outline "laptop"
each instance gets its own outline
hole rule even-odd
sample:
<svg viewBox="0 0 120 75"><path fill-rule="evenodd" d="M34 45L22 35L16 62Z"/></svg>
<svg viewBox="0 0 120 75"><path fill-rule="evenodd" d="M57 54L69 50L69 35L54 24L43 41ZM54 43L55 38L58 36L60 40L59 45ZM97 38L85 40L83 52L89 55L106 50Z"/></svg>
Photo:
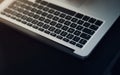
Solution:
<svg viewBox="0 0 120 75"><path fill-rule="evenodd" d="M0 21L7 24L7 25L12 27L25 33L29 34L29 35L42 41L61 50L73 55L84 58L89 56L93 51L95 47L100 41L113 24L120 15L120 0L109 0L111 1L105 0L0 0Z"/></svg>

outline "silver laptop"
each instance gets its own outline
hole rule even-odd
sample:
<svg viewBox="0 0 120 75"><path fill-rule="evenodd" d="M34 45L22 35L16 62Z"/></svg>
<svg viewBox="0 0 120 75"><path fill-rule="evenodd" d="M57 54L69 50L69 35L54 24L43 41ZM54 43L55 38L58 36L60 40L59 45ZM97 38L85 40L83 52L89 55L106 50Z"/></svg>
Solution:
<svg viewBox="0 0 120 75"><path fill-rule="evenodd" d="M120 15L120 0L0 0L1 1L0 6L0 21L7 24L8 25L15 28L16 29L26 33L36 38L53 46L70 54L78 56L83 58L89 56L94 49L95 47L105 34L110 28L116 20Z"/></svg>

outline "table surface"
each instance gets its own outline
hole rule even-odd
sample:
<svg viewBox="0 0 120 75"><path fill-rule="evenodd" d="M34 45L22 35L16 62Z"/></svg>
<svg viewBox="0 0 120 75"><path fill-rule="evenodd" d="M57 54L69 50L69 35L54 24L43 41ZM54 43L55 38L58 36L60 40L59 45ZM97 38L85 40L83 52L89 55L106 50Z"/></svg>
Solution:
<svg viewBox="0 0 120 75"><path fill-rule="evenodd" d="M106 35L96 47L91 55L91 56L84 60L80 59L79 59L68 54L58 50L55 48L50 46L31 37L14 29L13 29L2 23L0 23L0 74L7 75L23 75L27 74L34 75L41 75L39 74L45 75L49 75L47 74L54 75L65 75L63 74L72 75L102 75L104 71L106 73L107 73L115 62L120 52L120 45L119 47L120 41L120 28L119 23L120 25L120 19L117 20L117 21Z"/></svg>

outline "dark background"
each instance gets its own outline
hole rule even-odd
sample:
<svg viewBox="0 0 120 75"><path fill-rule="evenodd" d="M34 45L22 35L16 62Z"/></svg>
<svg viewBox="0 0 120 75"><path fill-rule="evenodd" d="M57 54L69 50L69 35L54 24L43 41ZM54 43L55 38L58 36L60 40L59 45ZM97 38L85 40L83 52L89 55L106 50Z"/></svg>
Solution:
<svg viewBox="0 0 120 75"><path fill-rule="evenodd" d="M119 75L120 73L120 57L119 59L120 51L120 17L113 26L104 37L101 41L96 47L93 52L89 57L84 60L74 57L68 54L58 50L55 48L48 45L43 42L37 40L31 37L8 26L2 23L0 23L0 75L49 75L47 74L52 75L103 75L103 73L106 75L108 74L106 73L110 73L113 75Z"/></svg>

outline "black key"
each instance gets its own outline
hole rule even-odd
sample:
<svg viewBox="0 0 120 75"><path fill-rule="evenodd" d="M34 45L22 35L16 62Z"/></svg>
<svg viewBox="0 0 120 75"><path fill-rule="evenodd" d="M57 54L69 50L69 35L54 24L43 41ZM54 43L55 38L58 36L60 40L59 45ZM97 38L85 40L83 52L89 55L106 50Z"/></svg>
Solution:
<svg viewBox="0 0 120 75"><path fill-rule="evenodd" d="M52 21L50 24L50 25L55 26L57 23L58 22Z"/></svg>
<svg viewBox="0 0 120 75"><path fill-rule="evenodd" d="M69 28L67 26L63 26L61 29L65 31Z"/></svg>
<svg viewBox="0 0 120 75"><path fill-rule="evenodd" d="M57 35L55 33L51 33L50 35L55 37Z"/></svg>
<svg viewBox="0 0 120 75"><path fill-rule="evenodd" d="M41 5L40 4L37 8L41 10L42 9L45 7Z"/></svg>
<svg viewBox="0 0 120 75"><path fill-rule="evenodd" d="M85 15L78 13L74 16L80 19Z"/></svg>
<svg viewBox="0 0 120 75"><path fill-rule="evenodd" d="M72 21L73 22L77 22L79 20L76 18L72 18L71 22Z"/></svg>
<svg viewBox="0 0 120 75"><path fill-rule="evenodd" d="M27 20L25 21L32 22L33 19L29 17L30 18L25 19Z"/></svg>
<svg viewBox="0 0 120 75"><path fill-rule="evenodd" d="M16 17L21 18L22 14L18 13L16 16Z"/></svg>
<svg viewBox="0 0 120 75"><path fill-rule="evenodd" d="M36 3L40 3L42 1L40 0L36 0Z"/></svg>
<svg viewBox="0 0 120 75"><path fill-rule="evenodd" d="M73 39L73 41L77 42L81 39L79 37L75 36Z"/></svg>
<svg viewBox="0 0 120 75"><path fill-rule="evenodd" d="M23 14L27 15L28 13L29 15L29 11L23 11Z"/></svg>
<svg viewBox="0 0 120 75"><path fill-rule="evenodd" d="M81 20L80 19L77 23L81 25L85 22Z"/></svg>
<svg viewBox="0 0 120 75"><path fill-rule="evenodd" d="M55 5L50 3L49 5L48 3L48 7L52 8L65 13L73 16L73 14L74 16L76 12L72 11L62 7Z"/></svg>
<svg viewBox="0 0 120 75"><path fill-rule="evenodd" d="M46 19L44 17L40 17L39 19L40 21L44 21Z"/></svg>
<svg viewBox="0 0 120 75"><path fill-rule="evenodd" d="M36 12L39 11L35 8L32 8L31 11L32 12Z"/></svg>
<svg viewBox="0 0 120 75"><path fill-rule="evenodd" d="M98 28L98 26L92 25L88 28L95 30L95 32Z"/></svg>
<svg viewBox="0 0 120 75"><path fill-rule="evenodd" d="M25 0L27 1L24 2L28 5L33 5L34 3L30 1Z"/></svg>
<svg viewBox="0 0 120 75"><path fill-rule="evenodd" d="M89 40L91 36L87 34L83 33L79 36L87 40Z"/></svg>
<svg viewBox="0 0 120 75"><path fill-rule="evenodd" d="M55 21L58 21L59 19L60 18L56 16L52 19Z"/></svg>
<svg viewBox="0 0 120 75"><path fill-rule="evenodd" d="M21 19L26 20L28 17L24 15L24 16L21 17Z"/></svg>
<svg viewBox="0 0 120 75"><path fill-rule="evenodd" d="M58 11L54 12L54 15L58 16L60 13L61 12Z"/></svg>
<svg viewBox="0 0 120 75"><path fill-rule="evenodd" d="M27 22L26 21L22 21L23 24L27 24ZM15 17L12 19L17 19Z"/></svg>
<svg viewBox="0 0 120 75"><path fill-rule="evenodd" d="M62 26L63 25L58 23L56 26L57 28L61 28Z"/></svg>
<svg viewBox="0 0 120 75"><path fill-rule="evenodd" d="M44 22L46 23L50 23L52 21L48 19L45 19Z"/></svg>
<svg viewBox="0 0 120 75"><path fill-rule="evenodd" d="M88 16L84 16L82 19L82 20L87 21L91 18Z"/></svg>
<svg viewBox="0 0 120 75"><path fill-rule="evenodd" d="M29 23L26 25L31 26L34 24Z"/></svg>
<svg viewBox="0 0 120 75"><path fill-rule="evenodd" d="M66 21L63 19L59 19L58 23L59 22L60 23L64 23Z"/></svg>
<svg viewBox="0 0 120 75"><path fill-rule="evenodd" d="M77 26L77 28L76 29L80 31L84 28L81 26Z"/></svg>
<svg viewBox="0 0 120 75"><path fill-rule="evenodd" d="M84 32L88 34L92 35L96 32L94 31L86 28L82 30L84 31L82 32Z"/></svg>
<svg viewBox="0 0 120 75"><path fill-rule="evenodd" d="M77 30L77 31L74 32L74 35L78 36L82 33L81 32Z"/></svg>
<svg viewBox="0 0 120 75"><path fill-rule="evenodd" d="M69 39L65 38L62 39L64 40L62 41L69 42Z"/></svg>
<svg viewBox="0 0 120 75"><path fill-rule="evenodd" d="M61 13L60 16L62 18L64 18L66 15L63 13Z"/></svg>
<svg viewBox="0 0 120 75"><path fill-rule="evenodd" d="M36 29L38 29L38 26L35 25L31 26Z"/></svg>
<svg viewBox="0 0 120 75"><path fill-rule="evenodd" d="M71 33L73 33L75 30L76 29L70 28L69 28L68 32Z"/></svg>
<svg viewBox="0 0 120 75"><path fill-rule="evenodd" d="M84 45L85 44L87 43L87 40L81 39L79 42L79 43Z"/></svg>
<svg viewBox="0 0 120 75"><path fill-rule="evenodd" d="M54 32L57 34L60 34L61 32L61 30L60 29L56 29Z"/></svg>
<svg viewBox="0 0 120 75"><path fill-rule="evenodd" d="M65 21L65 23L64 24L68 26L72 23L69 21Z"/></svg>
<svg viewBox="0 0 120 75"><path fill-rule="evenodd" d="M39 28L38 30L43 32L45 30L43 28Z"/></svg>
<svg viewBox="0 0 120 75"><path fill-rule="evenodd" d="M44 31L46 34L50 34L50 31L46 31L48 30Z"/></svg>
<svg viewBox="0 0 120 75"><path fill-rule="evenodd" d="M48 11L50 9L48 7L44 7L43 10L44 11Z"/></svg>
<svg viewBox="0 0 120 75"><path fill-rule="evenodd" d="M40 15L45 16L49 15L47 14L49 13L44 12Z"/></svg>
<svg viewBox="0 0 120 75"><path fill-rule="evenodd" d="M75 35L69 34L66 36L68 39L72 39L74 36Z"/></svg>
<svg viewBox="0 0 120 75"><path fill-rule="evenodd" d="M83 46L84 45L78 44L76 44L77 47L82 48Z"/></svg>
<svg viewBox="0 0 120 75"><path fill-rule="evenodd" d="M37 25L41 27L42 26L45 24L41 22L40 21Z"/></svg>
<svg viewBox="0 0 120 75"><path fill-rule="evenodd" d="M90 26L90 23L86 22L83 24L83 26L88 27Z"/></svg>
<svg viewBox="0 0 120 75"><path fill-rule="evenodd" d="M30 23L37 24L39 22L36 20L34 20Z"/></svg>
<svg viewBox="0 0 120 75"><path fill-rule="evenodd" d="M51 14L50 14L46 16L48 17L47 18L51 19L51 18L55 17Z"/></svg>
<svg viewBox="0 0 120 75"><path fill-rule="evenodd" d="M57 28L54 27L51 27L47 30L52 31L53 31Z"/></svg>
<svg viewBox="0 0 120 75"><path fill-rule="evenodd" d="M51 9L47 12L52 13L56 12L54 11L56 10Z"/></svg>
<svg viewBox="0 0 120 75"><path fill-rule="evenodd" d="M90 18L89 22L91 23L95 23L96 19L94 18Z"/></svg>
<svg viewBox="0 0 120 75"><path fill-rule="evenodd" d="M40 6L36 3L32 4L33 7L37 7Z"/></svg>
<svg viewBox="0 0 120 75"><path fill-rule="evenodd" d="M58 39L62 39L63 37L59 35L57 37Z"/></svg>
<svg viewBox="0 0 120 75"><path fill-rule="evenodd" d="M70 20L71 20L72 17L70 16L66 16L65 19Z"/></svg>
<svg viewBox="0 0 120 75"><path fill-rule="evenodd" d="M73 41L68 42L73 45L75 45L77 43Z"/></svg>
<svg viewBox="0 0 120 75"><path fill-rule="evenodd" d="M62 31L60 35L64 37L68 34L66 33L68 32Z"/></svg>
<svg viewBox="0 0 120 75"><path fill-rule="evenodd" d="M70 27L75 28L77 25L78 24L72 23L70 26Z"/></svg>
<svg viewBox="0 0 120 75"><path fill-rule="evenodd" d="M42 27L45 29L48 29L49 27L50 26L46 24Z"/></svg>
<svg viewBox="0 0 120 75"><path fill-rule="evenodd" d="M34 13L29 13L28 16L33 17L34 15Z"/></svg>
<svg viewBox="0 0 120 75"><path fill-rule="evenodd" d="M96 24L94 25L101 26L103 22L98 20L94 23Z"/></svg>
<svg viewBox="0 0 120 75"><path fill-rule="evenodd" d="M41 16L38 15L34 15L33 18L37 19Z"/></svg>
<svg viewBox="0 0 120 75"><path fill-rule="evenodd" d="M40 10L39 9L36 13L38 14L42 14L43 12Z"/></svg>
<svg viewBox="0 0 120 75"><path fill-rule="evenodd" d="M39 2L43 5L47 5L49 3L45 1L43 1Z"/></svg>

